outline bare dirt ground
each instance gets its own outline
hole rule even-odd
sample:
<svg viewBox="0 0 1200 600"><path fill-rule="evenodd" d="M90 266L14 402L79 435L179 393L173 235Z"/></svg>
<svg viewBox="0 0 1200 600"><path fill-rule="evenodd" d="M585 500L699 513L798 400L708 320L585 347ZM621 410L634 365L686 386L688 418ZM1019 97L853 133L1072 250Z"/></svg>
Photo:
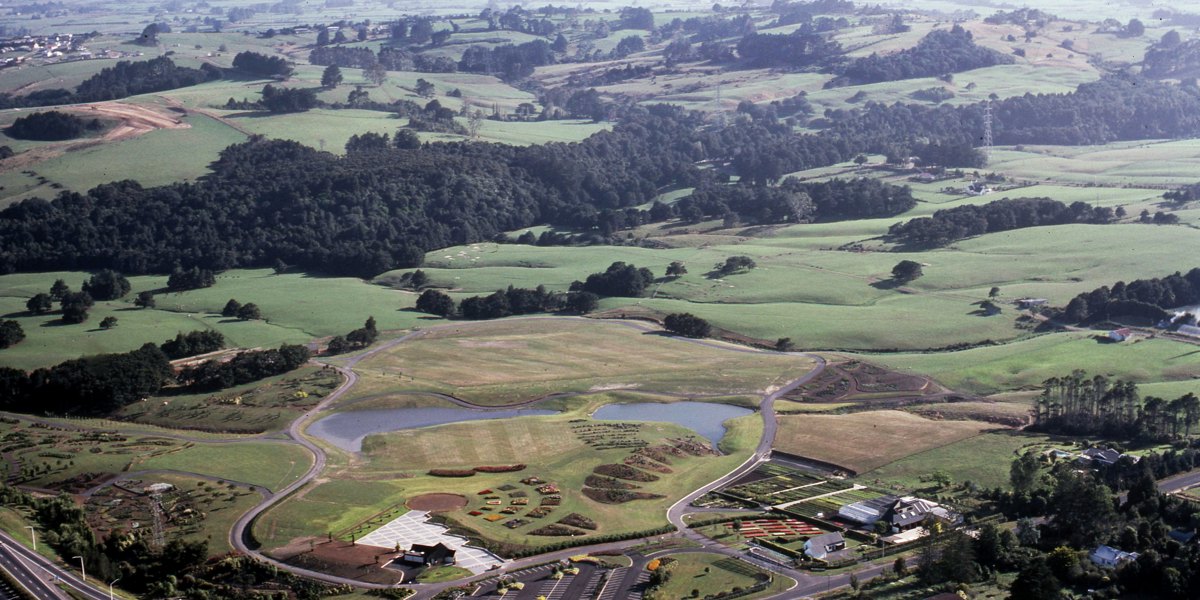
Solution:
<svg viewBox="0 0 1200 600"><path fill-rule="evenodd" d="M382 568L396 555L394 551L342 541L329 541L324 538L298 538L285 547L271 552L272 556L289 564L325 573L366 582L393 585L401 582L404 578L404 571Z"/></svg>
<svg viewBox="0 0 1200 600"><path fill-rule="evenodd" d="M41 146L19 154L4 161L2 166L4 170L25 168L65 153L134 138L159 129L183 129L191 127L182 121L184 113L166 108L117 102L101 102L73 106L60 109L86 119L96 118L118 122L101 137L82 140L73 140Z"/></svg>
<svg viewBox="0 0 1200 600"><path fill-rule="evenodd" d="M466 498L460 495L445 493L430 493L413 497L406 502L406 506L413 510L432 512L445 512L454 510L465 507L468 503Z"/></svg>

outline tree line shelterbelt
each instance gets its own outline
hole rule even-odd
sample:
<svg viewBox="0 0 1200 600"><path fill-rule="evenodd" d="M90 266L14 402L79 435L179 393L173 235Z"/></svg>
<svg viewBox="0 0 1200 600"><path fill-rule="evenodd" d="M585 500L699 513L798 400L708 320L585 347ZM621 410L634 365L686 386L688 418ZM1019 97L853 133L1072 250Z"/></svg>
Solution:
<svg viewBox="0 0 1200 600"><path fill-rule="evenodd" d="M1002 199L982 205L969 205L936 211L933 215L895 224L890 227L888 234L893 241L916 247L933 247L942 246L960 239L984 234L1031 227L1083 223L1099 224L1111 222L1116 216L1112 208L1097 207L1081 201L1068 205L1058 201L1043 197L1035 198Z"/></svg>
<svg viewBox="0 0 1200 600"><path fill-rule="evenodd" d="M587 230L628 218L649 219L649 211L632 210L669 186L699 186L709 178L737 175L744 185L772 185L789 172L834 164L866 152L902 155L929 143L961 148L967 157L982 126L983 108L872 104L832 116L827 130L798 136L785 125L764 119L742 119L726 127L707 126L700 115L667 106L625 108L618 125L578 143L558 143L524 148L482 143L436 143L415 148L375 147L340 157L288 141L251 140L225 149L209 174L197 182L147 188L130 181L102 185L86 193L64 192L53 200L29 199L0 211L0 272L112 268L125 273L169 272L177 265L215 269L263 266L277 261L324 273L370 277L392 268L418 266L427 250L493 238L502 232L542 223ZM1200 136L1200 90L1124 76L1111 76L1067 94L1028 95L995 102L997 143L1098 144L1127 139ZM907 210L900 191L862 186L862 202L838 200L811 187L805 190L815 207L811 220L888 216ZM789 193L754 191L748 203L741 192L720 191L694 203L703 213L746 211L745 218L794 219L805 203ZM701 161L718 164L719 170L700 170Z"/></svg>
<svg viewBox="0 0 1200 600"><path fill-rule="evenodd" d="M286 344L277 349L242 351L229 360L214 359L176 372L170 363L171 359L197 355L224 347L224 339L219 332L197 331L180 335L159 345L148 343L136 350L124 353L102 354L65 361L57 365L28 372L0 366L0 409L18 412L60 415L107 415L126 405L147 399L169 385L177 385L196 391L213 391L247 383L295 370L307 362L312 353L306 346Z"/></svg>
<svg viewBox="0 0 1200 600"><path fill-rule="evenodd" d="M222 78L222 69L204 63L200 68L180 67L167 57L160 57L145 61L122 61L104 69L80 83L74 91L58 88L35 91L25 95L0 94L0 108L4 109L105 101L190 86Z"/></svg>

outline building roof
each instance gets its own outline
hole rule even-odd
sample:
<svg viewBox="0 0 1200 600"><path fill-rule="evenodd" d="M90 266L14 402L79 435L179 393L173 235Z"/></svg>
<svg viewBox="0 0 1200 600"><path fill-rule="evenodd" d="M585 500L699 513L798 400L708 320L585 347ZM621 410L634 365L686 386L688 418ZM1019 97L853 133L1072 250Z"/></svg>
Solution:
<svg viewBox="0 0 1200 600"><path fill-rule="evenodd" d="M1200 337L1200 327L1195 326L1191 325L1184 325L1179 327L1175 332L1190 336Z"/></svg>
<svg viewBox="0 0 1200 600"><path fill-rule="evenodd" d="M1081 456L1088 459L1106 463L1114 463L1123 455L1110 448L1090 448L1081 452Z"/></svg>
<svg viewBox="0 0 1200 600"><path fill-rule="evenodd" d="M1091 554L1091 559L1095 562L1115 563L1137 559L1139 555L1136 553L1125 552L1119 549L1105 545L1101 545L1094 550Z"/></svg>
<svg viewBox="0 0 1200 600"><path fill-rule="evenodd" d="M835 544L844 543L845 540L840 532L833 532L810 537L808 542L813 548L818 546L822 548Z"/></svg>
<svg viewBox="0 0 1200 600"><path fill-rule="evenodd" d="M408 552L413 553L428 554L435 553L443 553L450 556L454 555L457 552L453 549L440 542L434 545L413 544Z"/></svg>
<svg viewBox="0 0 1200 600"><path fill-rule="evenodd" d="M894 496L886 496L858 502L842 506L837 512L840 517L863 524L870 524L882 519L889 509L897 502L898 498Z"/></svg>

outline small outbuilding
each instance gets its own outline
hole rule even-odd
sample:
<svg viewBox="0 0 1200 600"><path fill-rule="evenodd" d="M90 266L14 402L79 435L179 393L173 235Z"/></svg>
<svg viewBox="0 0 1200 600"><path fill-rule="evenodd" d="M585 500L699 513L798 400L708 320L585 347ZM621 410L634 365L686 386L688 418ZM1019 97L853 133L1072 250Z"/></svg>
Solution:
<svg viewBox="0 0 1200 600"><path fill-rule="evenodd" d="M1126 552L1106 545L1100 545L1091 553L1089 557L1092 562L1098 566L1105 568L1115 568L1126 562L1137 560L1139 554Z"/></svg>
<svg viewBox="0 0 1200 600"><path fill-rule="evenodd" d="M455 550L440 542L432 546L419 544L413 544L409 550L404 553L402 560L407 563L431 566L450 565L455 564Z"/></svg>
<svg viewBox="0 0 1200 600"><path fill-rule="evenodd" d="M846 543L840 532L832 532L811 537L804 543L803 550L806 556L819 560L824 560L831 554L845 549Z"/></svg>

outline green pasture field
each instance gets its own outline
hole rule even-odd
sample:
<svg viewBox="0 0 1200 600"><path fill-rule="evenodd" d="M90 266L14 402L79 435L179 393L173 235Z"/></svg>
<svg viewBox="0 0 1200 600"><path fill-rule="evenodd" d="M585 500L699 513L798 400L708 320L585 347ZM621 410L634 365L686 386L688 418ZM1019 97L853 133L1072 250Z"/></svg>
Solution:
<svg viewBox="0 0 1200 600"><path fill-rule="evenodd" d="M131 470L167 469L188 473L197 473L261 487L274 491L279 490L303 476L312 464L313 456L309 451L298 445L290 443L258 441L240 441L235 443L223 444L218 443L190 444L184 450L162 454L137 461Z"/></svg>
<svg viewBox="0 0 1200 600"><path fill-rule="evenodd" d="M120 427L78 430L79 425L68 422L61 427L45 427L18 417L18 423L4 423L0 428L14 447L10 453L22 466L21 481L35 487L72 487L72 482L85 482L101 474L160 469L173 470L241 482L276 490L298 478L308 469L313 459L311 453L296 444L257 441L198 442L148 434L134 429L125 434Z"/></svg>
<svg viewBox="0 0 1200 600"><path fill-rule="evenodd" d="M1197 346L1164 339L1144 339L1118 344L1101 343L1092 338L1094 334L1082 332L1065 332L1044 335L1003 345L952 352L900 354L865 354L858 357L901 371L929 375L951 389L979 393L991 393L1028 387L1039 387L1045 379L1068 374L1075 369L1082 369L1093 375L1101 374L1114 379L1120 378L1142 383L1172 382L1169 390L1200 390L1200 383L1184 383L1200 376L1200 362L1196 361Z"/></svg>
<svg viewBox="0 0 1200 600"><path fill-rule="evenodd" d="M307 366L289 373L210 393L177 393L183 390L170 389L147 402L128 405L118 412L119 418L168 428L241 433L257 433L283 429L303 411L312 408L325 396L341 384L341 376L334 370L322 367Z"/></svg>
<svg viewBox="0 0 1200 600"><path fill-rule="evenodd" d="M1034 145L995 148L989 169L1021 178L1091 185L1125 186L1173 184L1178 185L1194 183L1196 178L1193 174L1200 165L1200 140L1143 140L1131 142L1119 142L1098 146L1046 146Z"/></svg>
<svg viewBox="0 0 1200 600"><path fill-rule="evenodd" d="M945 472L956 483L970 481L984 488L1009 488L1009 473L1012 459L1027 449L1043 450L1056 445L1052 443L1053 438L1016 431L993 431L954 443L907 456L863 474L862 478L875 479L901 484L909 490L929 486L927 478L936 471Z"/></svg>
<svg viewBox="0 0 1200 600"><path fill-rule="evenodd" d="M711 395L737 395L759 393L768 386L781 385L806 373L813 365L808 359L774 354L736 353L678 340L615 323L589 320L519 319L441 327L361 362L355 368L366 381L363 390L356 389L353 394L385 393L400 384L407 389L441 391L483 405L509 404L561 392L624 390ZM403 374L403 382L396 382L395 375Z"/></svg>
<svg viewBox="0 0 1200 600"><path fill-rule="evenodd" d="M165 288L166 276L141 276L131 278L132 292L120 300L97 302L85 324L63 325L57 312L36 316L27 314L24 303L34 294L48 289L55 279L62 278L76 291L87 277L86 273L58 272L0 276L0 315L18 321L26 333L26 340L0 353L0 365L30 369L89 354L132 351L148 341L159 344L180 332L214 328L225 335L228 347L276 347L282 343L306 343L314 338L343 334L361 326L370 315L375 317L381 330L407 329L424 323L423 314L405 309L414 303L417 295L389 289L352 278L324 277L293 273L277 275L269 269L228 271L218 275L216 285L205 289L156 295L157 308L140 310L131 304L139 291ZM265 321L241 321L220 316L220 310L230 298L260 305ZM119 318L117 327L107 331L98 329L98 322L108 315Z"/></svg>
<svg viewBox="0 0 1200 600"><path fill-rule="evenodd" d="M683 553L669 556L674 561L667 567L672 575L667 583L655 589L658 597L665 598L682 598L693 597L692 590L699 589L704 593L727 592L735 588L749 588L760 581L755 575L760 574L773 577L770 588L744 598L761 598L770 597L780 593L794 585L794 581L784 576L771 574L724 555L705 553Z"/></svg>
<svg viewBox="0 0 1200 600"><path fill-rule="evenodd" d="M935 421L902 411L886 410L860 412L838 415L808 415L779 417L780 428L773 445L774 449L842 466L859 473L864 473L905 457L970 438L996 426L991 424L973 421Z"/></svg>
<svg viewBox="0 0 1200 600"><path fill-rule="evenodd" d="M560 415L459 423L369 436L364 443L364 454L350 461L332 456L334 465L322 482L299 493L271 510L256 524L255 535L268 547L279 547L295 539L339 531L408 498L425 493L457 493L470 499L466 508L446 514L449 519L476 530L494 541L525 545L551 544L555 538L527 535L529 531L558 520L575 511L599 523L598 535L639 531L665 525L665 509L686 492L716 478L744 461L759 439L762 428L760 415L749 415L730 420L721 447L726 456L672 458L673 474L662 474L657 482L638 483L645 492L661 494L666 498L612 505L594 502L580 493L585 477L599 464L619 463L630 454L630 448L595 448L584 443L572 430L587 413L573 412ZM465 513L485 504L477 492L511 483L529 494L529 510L538 506L540 494L518 480L535 475L560 487L563 502L548 516L514 530ZM516 473L480 474L467 478L442 478L425 475L432 468L465 468L516 463L528 464L526 469ZM643 423L634 435L652 445L695 434L671 423ZM498 492L508 506L507 494Z"/></svg>
<svg viewBox="0 0 1200 600"><path fill-rule="evenodd" d="M244 141L245 135L207 116L193 114L183 119L190 126L185 129L160 129L141 136L113 143L106 143L68 152L30 166L26 169L9 171L0 174L0 207L27 197L54 198L62 189L78 192L85 192L101 184L132 178L145 186L156 186L195 179L208 173L208 165L217 159L220 152L230 145ZM45 183L28 174L27 170L47 179Z"/></svg>

